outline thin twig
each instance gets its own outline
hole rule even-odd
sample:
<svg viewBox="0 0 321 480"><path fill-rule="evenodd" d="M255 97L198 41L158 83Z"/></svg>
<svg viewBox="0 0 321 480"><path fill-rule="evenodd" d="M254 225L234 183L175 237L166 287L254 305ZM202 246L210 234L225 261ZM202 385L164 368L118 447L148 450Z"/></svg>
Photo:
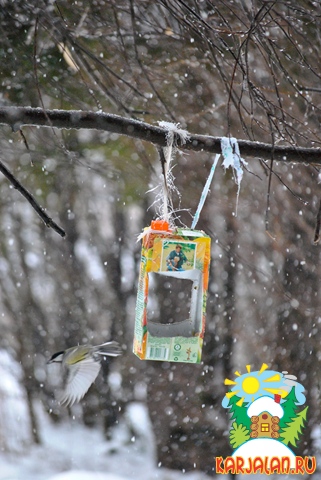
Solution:
<svg viewBox="0 0 321 480"><path fill-rule="evenodd" d="M316 225L315 229L314 242L315 245L319 243L320 237L321 218L321 201L320 199L319 207L316 220Z"/></svg>
<svg viewBox="0 0 321 480"><path fill-rule="evenodd" d="M37 63L37 55L38 57L37 51L38 25L39 19L37 15L35 23L34 36L33 60L34 77L36 88L42 108L48 122L51 126L52 132L57 141L60 148L67 157L71 160L73 160L71 154L63 142L64 141L60 141L57 134L48 115L44 105L43 99L40 88L39 81Z"/></svg>
<svg viewBox="0 0 321 480"><path fill-rule="evenodd" d="M295 198L305 206L309 206L309 202L305 200L296 193L282 180L281 176L272 169L271 171L271 167L266 163L268 162L264 160L263 159L261 163L263 167L268 169L280 182L294 197Z"/></svg>
<svg viewBox="0 0 321 480"><path fill-rule="evenodd" d="M23 195L33 208L43 221L47 227L49 227L56 231L61 237L65 237L66 234L64 230L59 226L49 217L41 206L37 202L33 196L15 177L0 160L0 170L3 175L8 179L15 189L16 189Z"/></svg>
<svg viewBox="0 0 321 480"><path fill-rule="evenodd" d="M268 184L267 199L265 217L265 229L267 234L274 240L276 240L275 239L270 232L269 226L269 222L270 200L270 193L271 189L272 177L274 158L274 153L275 143L273 127L271 120L271 119L268 115L268 119L270 124L272 143L271 158L271 162L269 175Z"/></svg>
<svg viewBox="0 0 321 480"><path fill-rule="evenodd" d="M20 134L24 143L25 146L28 151L30 152L30 149L26 138L24 134L20 128Z"/></svg>
<svg viewBox="0 0 321 480"><path fill-rule="evenodd" d="M31 164L32 167L34 165L33 162L31 155L31 151L28 144L27 140L21 128L19 131L23 141L26 148L29 152L30 156Z"/></svg>

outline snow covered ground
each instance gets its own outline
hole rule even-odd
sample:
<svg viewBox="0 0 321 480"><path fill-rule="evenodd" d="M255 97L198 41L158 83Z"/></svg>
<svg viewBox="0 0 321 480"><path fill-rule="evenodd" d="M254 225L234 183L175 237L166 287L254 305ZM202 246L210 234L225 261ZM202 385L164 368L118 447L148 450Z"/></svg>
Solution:
<svg viewBox="0 0 321 480"><path fill-rule="evenodd" d="M39 446L33 446L23 454L0 454L0 480L130 480L134 479L145 480L209 480L207 476L201 472L186 473L160 468L156 465L155 456L155 448L146 411L142 404L132 404L128 421L135 430L137 437L130 438L128 423L123 422L114 431L112 440L107 441L102 432L97 429L88 428L71 419L58 425L51 422L50 418L39 409L39 414L43 444ZM139 419L136 426L132 424Z"/></svg>
<svg viewBox="0 0 321 480"><path fill-rule="evenodd" d="M58 425L53 423L50 418L39 406L38 414L41 431L42 445L30 447L24 454L0 454L0 480L151 480L208 480L212 478L199 471L187 473L165 469L157 466L155 456L155 445L150 423L145 406L139 403L135 403L130 405L121 424L113 430L112 440L106 440L103 434L99 429L89 428L82 425L75 419L71 418ZM267 477L263 474L238 476L237 480L260 480ZM296 475L270 475L269 480L283 480L299 477ZM232 480L229 475L216 475L216 479ZM321 474L317 473L309 478L315 480ZM134 430L135 437L129 432Z"/></svg>

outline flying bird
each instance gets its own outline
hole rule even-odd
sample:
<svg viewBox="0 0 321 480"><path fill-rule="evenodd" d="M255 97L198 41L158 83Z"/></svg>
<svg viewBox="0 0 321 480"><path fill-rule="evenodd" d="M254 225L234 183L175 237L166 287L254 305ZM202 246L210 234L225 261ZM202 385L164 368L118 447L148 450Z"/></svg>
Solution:
<svg viewBox="0 0 321 480"><path fill-rule="evenodd" d="M101 367L101 361L104 357L109 356L115 357L121 355L122 350L119 344L114 341L110 341L97 346L85 345L81 345L69 348L66 350L54 353L47 363L49 364L56 363L61 364L61 371L63 379L63 389L60 393L57 398L60 404L67 406L71 406L82 399L98 375Z"/></svg>

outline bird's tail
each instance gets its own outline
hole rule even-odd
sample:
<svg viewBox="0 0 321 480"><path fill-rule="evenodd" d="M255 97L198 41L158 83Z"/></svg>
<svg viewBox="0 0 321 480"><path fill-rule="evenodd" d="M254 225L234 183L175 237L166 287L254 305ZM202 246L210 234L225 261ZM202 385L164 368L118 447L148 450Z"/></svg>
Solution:
<svg viewBox="0 0 321 480"><path fill-rule="evenodd" d="M122 354L122 349L119 344L115 341L110 341L97 346L95 348L97 354L105 356L114 356L114 357L118 356Z"/></svg>

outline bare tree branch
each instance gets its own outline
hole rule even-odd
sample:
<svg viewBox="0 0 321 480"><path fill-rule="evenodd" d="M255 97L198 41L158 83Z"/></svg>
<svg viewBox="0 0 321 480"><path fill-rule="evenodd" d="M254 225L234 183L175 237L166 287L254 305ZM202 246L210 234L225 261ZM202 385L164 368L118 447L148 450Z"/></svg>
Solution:
<svg viewBox="0 0 321 480"><path fill-rule="evenodd" d="M44 110L40 108L22 107L6 107L0 107L0 124L9 124L14 131L18 131L23 125L35 126L54 127L62 129L94 129L112 132L153 143L159 146L166 146L166 129L140 121L106 113L86 111L64 110ZM274 145L246 140L238 140L242 156L260 159L270 159L273 151L273 160L290 163L301 163L321 165L321 148L311 148L289 145ZM177 139L178 145L183 149L195 151L204 151L215 153L221 153L221 138L204 135L191 135L184 145L180 145L179 136Z"/></svg>
<svg viewBox="0 0 321 480"><path fill-rule="evenodd" d="M318 244L320 239L320 235L321 217L321 201L320 199L319 207L316 220L315 232L314 239L314 244Z"/></svg>
<svg viewBox="0 0 321 480"><path fill-rule="evenodd" d="M64 230L53 221L46 213L43 209L37 202L31 193L24 187L22 185L0 160L0 172L8 179L15 189L17 189L26 199L32 207L44 222L46 226L51 228L59 234L60 236L65 237L66 234Z"/></svg>

